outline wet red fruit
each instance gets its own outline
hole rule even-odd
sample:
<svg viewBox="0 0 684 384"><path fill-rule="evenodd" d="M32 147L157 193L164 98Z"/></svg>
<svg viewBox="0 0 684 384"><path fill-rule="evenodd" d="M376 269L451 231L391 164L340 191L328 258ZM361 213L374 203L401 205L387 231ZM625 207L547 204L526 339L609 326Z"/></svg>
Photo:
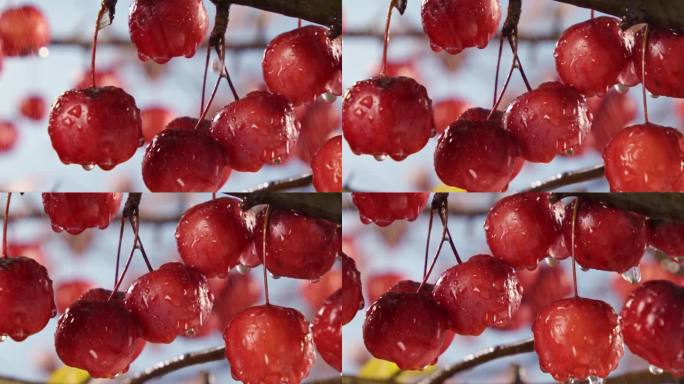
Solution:
<svg viewBox="0 0 684 384"><path fill-rule="evenodd" d="M29 336L42 330L51 318L57 315L53 296L52 282L45 268L32 259L19 256L17 257L6 257L0 258L0 308L2 312L0 319L0 338L9 337L16 341L22 341Z"/></svg>
<svg viewBox="0 0 684 384"><path fill-rule="evenodd" d="M616 368L623 353L623 343L617 315L609 305L602 301L576 297L557 301L543 309L534 322L532 329L534 334L535 348L539 358L541 370L550 374L558 381L565 381L571 378L584 380L591 376L605 377Z"/></svg>
<svg viewBox="0 0 684 384"><path fill-rule="evenodd" d="M450 98L433 103L433 110L436 133L442 134L449 125L457 121L462 114L468 108L468 103L462 99L454 98Z"/></svg>
<svg viewBox="0 0 684 384"><path fill-rule="evenodd" d="M66 231L71 234L76 234L80 233L87 228L92 228L96 227L103 229L107 227L121 205L121 193L43 193L42 197L44 210L50 218L52 229L56 232Z"/></svg>
<svg viewBox="0 0 684 384"><path fill-rule="evenodd" d="M523 303L530 306L532 316L532 320L546 307L555 301L568 296L573 292L573 283L571 278L561 265L555 267L541 266L537 269L537 273L531 284L524 286Z"/></svg>
<svg viewBox="0 0 684 384"><path fill-rule="evenodd" d="M522 159L519 147L510 134L494 121L474 121L458 120L449 126L439 140L434 156L434 164L437 175L445 184L463 189L472 192L498 192L507 190L509 183L517 173Z"/></svg>
<svg viewBox="0 0 684 384"><path fill-rule="evenodd" d="M394 272L384 272L386 273L373 274L368 277L364 286L366 287L366 293L369 303L373 303L376 301L385 293L398 283L405 279L404 276Z"/></svg>
<svg viewBox="0 0 684 384"><path fill-rule="evenodd" d="M313 338L316 348L326 362L336 370L341 372L342 368L342 342L341 329L342 323L341 319L343 310L343 294L341 288L328 298L323 304L315 316L312 327Z"/></svg>
<svg viewBox="0 0 684 384"><path fill-rule="evenodd" d="M248 384L267 384L300 383L308 374L314 362L315 355L309 323L305 319L300 312L293 309L266 304L266 305L252 307L238 314L224 331L223 335L226 345L226 357L230 364L233 378Z"/></svg>
<svg viewBox="0 0 684 384"><path fill-rule="evenodd" d="M91 289L93 285L90 281L82 279L73 279L57 284L55 287L55 300L57 309L59 313L63 313L85 293Z"/></svg>
<svg viewBox="0 0 684 384"><path fill-rule="evenodd" d="M125 88L121 79L115 69L111 68L107 69L98 69L95 73L95 83L100 87L110 86L118 88ZM93 80L92 79L92 72L90 68L82 72L78 78L76 83L73 89L84 89L92 87Z"/></svg>
<svg viewBox="0 0 684 384"><path fill-rule="evenodd" d="M649 244L663 252L673 259L675 258L684 256L684 223L667 221L649 220Z"/></svg>
<svg viewBox="0 0 684 384"><path fill-rule="evenodd" d="M684 287L675 285L671 281L657 280L645 283L634 291L629 296L621 313L624 342L632 352L648 361L652 365L669 372L678 377L684 375L684 314Z"/></svg>
<svg viewBox="0 0 684 384"><path fill-rule="evenodd" d="M248 274L231 273L227 279L227 282L220 290L214 291L215 297L213 312L218 316L220 325L219 329L223 330L237 314L250 307L256 305L261 296L261 282L254 279Z"/></svg>
<svg viewBox="0 0 684 384"><path fill-rule="evenodd" d="M556 212L549 200L549 195L545 193L520 193L500 199L489 212L484 226L487 238L487 242L494 256L503 260L516 268L523 268L534 269L540 260L546 257L549 249L557 239L560 233L560 212Z"/></svg>
<svg viewBox="0 0 684 384"><path fill-rule="evenodd" d="M12 122L5 120L0 120L0 153L7 152L13 149L16 145L19 136L18 131L16 127Z"/></svg>
<svg viewBox="0 0 684 384"><path fill-rule="evenodd" d="M509 106L504 115L504 126L520 144L523 155L526 160L535 162L548 163L557 155L571 153L580 147L590 131L591 120L585 97L572 87L564 85L558 82L547 82L515 99Z"/></svg>
<svg viewBox="0 0 684 384"><path fill-rule="evenodd" d="M316 96L326 92L326 86L341 68L341 52L333 47L332 41L328 38L327 29L322 27L309 25L280 34L271 41L266 48L262 62L263 74L264 79L270 91L283 96L293 103L297 104L313 100Z"/></svg>
<svg viewBox="0 0 684 384"><path fill-rule="evenodd" d="M654 95L678 98L684 98L684 89L682 85L684 81L684 68L671 64L684 61L684 37L679 33L656 27L650 27L646 57L646 75L645 86ZM633 58L637 76L642 81L643 30L636 34L635 45L635 51Z"/></svg>
<svg viewBox="0 0 684 384"><path fill-rule="evenodd" d="M194 125L181 129L167 128L157 135L147 147L142 165L142 173L145 184L153 192L215 192L223 186L231 172L230 168L227 164L220 144L213 139L206 130L194 129ZM185 120L190 124L197 123L192 118Z"/></svg>
<svg viewBox="0 0 684 384"><path fill-rule="evenodd" d="M5 56L22 56L37 53L39 49L48 45L50 41L50 28L47 20L39 8L29 5L24 6L7 8L0 14L0 38Z"/></svg>
<svg viewBox="0 0 684 384"><path fill-rule="evenodd" d="M355 261L343 253L341 256L342 262L342 306L341 321L343 325L348 323L354 318L356 314L364 305L364 300L363 296L360 272L357 270Z"/></svg>
<svg viewBox="0 0 684 384"><path fill-rule="evenodd" d="M238 199L228 198L220 198L196 205L186 211L181 218L176 229L176 240L179 253L185 264L195 268L208 277L225 277L230 269L239 263L239 258L244 249L249 246L250 240L249 231Z"/></svg>
<svg viewBox="0 0 684 384"><path fill-rule="evenodd" d="M458 334L469 335L480 335L486 327L509 322L513 314L520 306L523 290L518 280L514 268L498 259L488 255L475 255L465 262L449 269L442 274L435 285L433 296L437 304L448 313L450 321L450 329Z"/></svg>
<svg viewBox="0 0 684 384"><path fill-rule="evenodd" d="M171 262L163 265L157 269L138 278L128 290L125 300L126 307L134 316L140 324L143 337L147 341L159 343L170 343L180 334L193 335L208 319L211 312L214 298L209 289L206 277L195 269L176 262Z"/></svg>
<svg viewBox="0 0 684 384"><path fill-rule="evenodd" d="M233 169L243 172L257 172L264 164L280 164L286 159L292 151L299 134L299 125L295 118L292 106L287 100L280 96L263 91L253 91L241 99L225 106L215 117L211 130L211 134L222 146L229 163Z"/></svg>
<svg viewBox="0 0 684 384"><path fill-rule="evenodd" d="M188 58L193 57L197 48L206 37L208 28L208 18L206 10L201 0L169 0L161 2L154 0L135 0L132 5L129 14L129 27L131 39L137 48L140 59L144 61L151 59L158 63L165 63L174 57L184 56Z"/></svg>
<svg viewBox="0 0 684 384"><path fill-rule="evenodd" d="M342 110L344 136L354 153L371 155L379 159L389 156L396 161L403 160L408 156L421 150L427 143L434 130L431 101L424 87L411 78L378 76L370 79L358 82L345 93Z"/></svg>
<svg viewBox="0 0 684 384"><path fill-rule="evenodd" d="M75 303L60 317L55 334L55 348L60 358L65 364L88 371L91 376L97 378L111 378L128 371L130 365L140 353L144 347L144 341L140 339L141 333L139 325L131 314L126 310L119 296L109 300L108 295L112 293L103 289L95 289L90 291Z"/></svg>
<svg viewBox="0 0 684 384"><path fill-rule="evenodd" d="M282 276L301 279L317 280L332 267L339 252L341 243L336 225L327 221L310 217L291 211L274 209L270 214L269 224L266 237L267 247L266 268L275 276ZM261 211L257 217L254 234L257 244L256 250L260 260L264 260L262 243L265 211Z"/></svg>
<svg viewBox="0 0 684 384"><path fill-rule="evenodd" d="M675 129L651 124L640 124L623 129L609 142L603 153L607 178L612 192L665 192L684 191L684 184L681 180L684 176L684 136Z"/></svg>
<svg viewBox="0 0 684 384"><path fill-rule="evenodd" d="M575 88L582 93L588 96L605 93L610 87L618 82L618 77L628 62L629 53L620 29L620 19L604 16L594 18L571 26L562 33L555 48L554 54L557 71L562 82Z"/></svg>
<svg viewBox="0 0 684 384"><path fill-rule="evenodd" d="M639 273L641 278L640 282L642 283L654 280L666 280L680 286L684 286L684 276L669 271L664 263L653 261L648 261L642 260L639 266ZM613 288L622 300L626 300L630 293L640 286L640 285L629 282L623 277L619 275L615 275L613 278Z"/></svg>
<svg viewBox="0 0 684 384"><path fill-rule="evenodd" d="M420 213L425 207L429 197L429 193L362 193L352 193L352 201L359 211L361 221L365 224L375 223L380 226L387 226L396 220L406 220L411 221L415 220Z"/></svg>
<svg viewBox="0 0 684 384"><path fill-rule="evenodd" d="M316 153L313 158L311 164L313 175L313 184L317 192L342 192L342 136L335 136L326 142Z"/></svg>
<svg viewBox="0 0 684 384"><path fill-rule="evenodd" d="M445 341L449 336L448 327L448 320L444 312L435 302L430 295L420 292L405 292L401 290L386 292L368 309L363 327L363 337L366 348L374 357L396 363L401 370L412 369L422 369L427 366L435 363L442 352Z"/></svg>
<svg viewBox="0 0 684 384"><path fill-rule="evenodd" d="M175 113L170 109L160 106L152 106L141 110L142 132L146 142L150 142L158 134L165 129L170 122L174 119Z"/></svg>
<svg viewBox="0 0 684 384"><path fill-rule="evenodd" d="M34 121L40 121L44 119L47 112L47 108L45 100L42 96L34 94L29 95L22 100L19 108L22 115L27 118Z"/></svg>
<svg viewBox="0 0 684 384"><path fill-rule="evenodd" d="M612 138L637 117L637 109L636 102L627 94L623 94L613 91L609 91L606 95L600 98L597 97L590 100L589 105L593 118L591 129L591 133L594 148L602 153Z"/></svg>
<svg viewBox="0 0 684 384"><path fill-rule="evenodd" d="M48 129L52 144L61 161L66 164L79 164L90 170L96 165L105 170L109 170L131 158L139 146L143 144L140 113L133 98L121 89L113 87L104 87L67 91L57 99L51 110Z"/></svg>
<svg viewBox="0 0 684 384"><path fill-rule="evenodd" d="M473 47L484 48L497 31L501 16L501 6L499 0L423 0L421 8L421 16L423 28L430 41L431 48L435 51L444 50L451 54L457 54L466 48Z"/></svg>
<svg viewBox="0 0 684 384"><path fill-rule="evenodd" d="M304 280L300 281L300 293L303 298L311 309L318 310L328 298L332 294L343 286L342 279L342 274L339 269L333 268L326 273L317 281L312 281Z"/></svg>
<svg viewBox="0 0 684 384"><path fill-rule="evenodd" d="M332 133L340 127L340 117L339 110L332 104L318 98L317 100L309 104L302 105L295 108L296 118L300 123L301 127L299 136L295 150L295 154L303 161L308 164L314 155L323 145L329 138Z"/></svg>

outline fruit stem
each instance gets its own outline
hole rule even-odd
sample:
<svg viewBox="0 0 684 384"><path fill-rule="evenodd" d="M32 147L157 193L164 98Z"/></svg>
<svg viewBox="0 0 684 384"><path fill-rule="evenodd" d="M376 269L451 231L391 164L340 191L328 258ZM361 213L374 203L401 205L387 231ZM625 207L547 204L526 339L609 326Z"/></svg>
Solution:
<svg viewBox="0 0 684 384"><path fill-rule="evenodd" d="M641 60L642 68L642 97L644 113L645 121L646 124L649 124L648 107L646 89L646 68L646 53L648 46L648 41L649 37L650 29L647 23L644 28L644 33L642 45L642 55Z"/></svg>
<svg viewBox="0 0 684 384"><path fill-rule="evenodd" d="M208 74L208 69L210 62L211 50L211 46L207 44L207 49L205 61L205 67L204 69L203 80L201 98L201 103L199 113L200 116L204 110L205 102L206 85Z"/></svg>
<svg viewBox="0 0 684 384"><path fill-rule="evenodd" d="M270 220L271 208L270 204L266 205L266 209L264 218L263 237L262 243L263 267L263 272L264 288L266 305L270 305L269 296L268 284L267 263L267 243L269 224Z"/></svg>
<svg viewBox="0 0 684 384"><path fill-rule="evenodd" d="M8 191L4 215L3 232L2 253L3 257L8 257L8 252L7 235L8 229L9 211L12 193Z"/></svg>
<svg viewBox="0 0 684 384"><path fill-rule="evenodd" d="M429 220L427 237L425 249L424 259L423 278L425 278L427 271L428 266L429 250L430 240L433 222L433 220L434 212L435 208L431 206Z"/></svg>
<svg viewBox="0 0 684 384"><path fill-rule="evenodd" d="M193 128L196 130L198 129L201 123L205 118L212 103L216 95L218 88L220 84L221 77L220 75L217 79L213 89L212 93L208 102L201 113L195 127Z"/></svg>
<svg viewBox="0 0 684 384"><path fill-rule="evenodd" d="M108 300L109 302L113 298L118 291L125 277L125 276L129 269L136 247L135 245L138 241L138 232L134 227L134 238L130 253L123 271L119 279L116 283Z"/></svg>
<svg viewBox="0 0 684 384"><path fill-rule="evenodd" d="M116 286L118 279L119 281L120 260L120 256L122 243L125 224L125 218L123 214L121 215L120 224L119 239L118 243L117 252L115 272L114 286Z"/></svg>
<svg viewBox="0 0 684 384"><path fill-rule="evenodd" d="M574 296L579 297L578 293L577 280L576 269L575 246L575 230L577 218L577 214L580 201L580 197L577 197L574 203L573 210L572 218L571 237L571 251L573 275Z"/></svg>
<svg viewBox="0 0 684 384"><path fill-rule="evenodd" d="M449 243L453 253L458 263L462 265L462 261L453 240L453 238L448 227L448 214L446 208L440 211L440 216L443 225L446 229L446 239L441 240L443 241L447 240Z"/></svg>
<svg viewBox="0 0 684 384"><path fill-rule="evenodd" d="M394 0L390 0L387 12L385 28L384 33L384 42L383 49L382 64L381 68L380 75L386 75L387 59L387 54L390 36L389 35L391 21L392 11L394 7Z"/></svg>
<svg viewBox="0 0 684 384"><path fill-rule="evenodd" d="M527 91L531 91L532 88L526 75L521 61L518 55L517 33L517 29L512 35L508 37L509 44L512 50L514 58L514 64L518 69L522 79L525 84Z"/></svg>
<svg viewBox="0 0 684 384"><path fill-rule="evenodd" d="M595 10L593 9L591 9L590 14L592 21L595 17Z"/></svg>
<svg viewBox="0 0 684 384"><path fill-rule="evenodd" d="M511 65L510 69L503 87L500 94L498 98L494 104L486 120L490 120L494 113L498 108L509 85L510 81L512 77L512 74L515 68L515 64L514 61Z"/></svg>
<svg viewBox="0 0 684 384"><path fill-rule="evenodd" d="M92 87L95 88L96 86L96 59L97 43L100 27L100 23L105 11L105 1L103 0L100 6L97 17L96 21L95 28L93 35L92 47L91 58L91 65Z"/></svg>
<svg viewBox="0 0 684 384"><path fill-rule="evenodd" d="M147 267L150 272L154 270L148 258L141 239L139 235L139 216L136 211L136 214L130 218L131 225L134 229L135 235L135 240L133 246L140 249L142 257L145 262Z"/></svg>
<svg viewBox="0 0 684 384"><path fill-rule="evenodd" d="M299 18L298 17L297 28L301 28L302 26L302 20L303 19Z"/></svg>
<svg viewBox="0 0 684 384"><path fill-rule="evenodd" d="M503 48L503 34L501 34L499 40L498 56L497 61L496 69L494 86L494 90L492 106L492 110L494 110L497 103L498 97L498 91L499 75L501 62L502 58Z"/></svg>
<svg viewBox="0 0 684 384"><path fill-rule="evenodd" d="M422 281L419 287L416 292L419 292L426 283L429 277L432 272L443 247L443 245L445 242L445 238L447 230L447 226L443 226L442 235L442 240L441 240L435 255L427 272L424 276Z"/></svg>

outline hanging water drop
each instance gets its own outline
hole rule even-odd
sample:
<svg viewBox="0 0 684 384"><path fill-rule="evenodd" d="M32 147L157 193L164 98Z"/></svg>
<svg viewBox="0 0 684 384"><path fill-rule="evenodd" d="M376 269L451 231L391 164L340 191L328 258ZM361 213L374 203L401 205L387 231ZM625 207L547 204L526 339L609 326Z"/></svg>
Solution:
<svg viewBox="0 0 684 384"><path fill-rule="evenodd" d="M604 383L604 379L600 377L593 375L588 377L588 383L591 384L602 384Z"/></svg>
<svg viewBox="0 0 684 384"><path fill-rule="evenodd" d="M621 83L618 83L614 85L613 88L617 93L621 94L625 94L629 89L630 88Z"/></svg>
<svg viewBox="0 0 684 384"><path fill-rule="evenodd" d="M380 161L382 161L386 159L387 157L386 153L381 155L374 155L375 160Z"/></svg>
<svg viewBox="0 0 684 384"><path fill-rule="evenodd" d="M649 365L649 372L654 375L661 375L664 371L664 370L654 365Z"/></svg>
<svg viewBox="0 0 684 384"><path fill-rule="evenodd" d="M0 334L0 342L3 342L7 340L8 339L8 335L4 334Z"/></svg>
<svg viewBox="0 0 684 384"><path fill-rule="evenodd" d="M246 265L242 264L238 264L236 267L237 272L241 274L246 274L250 271L250 267Z"/></svg>
<svg viewBox="0 0 684 384"><path fill-rule="evenodd" d="M326 92L321 95L321 99L325 101L325 102L332 103L336 101L337 97L337 96L329 92Z"/></svg>
<svg viewBox="0 0 684 384"><path fill-rule="evenodd" d="M548 266L553 267L557 264L557 259L554 258L550 256L549 256L545 258L544 257L544 261Z"/></svg>
<svg viewBox="0 0 684 384"><path fill-rule="evenodd" d="M623 279L632 284L637 284L641 281L641 277L640 270L638 266L634 266L630 268L630 269L623 273L621 275Z"/></svg>
<svg viewBox="0 0 684 384"><path fill-rule="evenodd" d="M589 268L588 268L581 266L580 269L584 272L590 271L589 270Z"/></svg>
<svg viewBox="0 0 684 384"><path fill-rule="evenodd" d="M93 170L95 168L95 164L83 164L82 167L84 170L89 171Z"/></svg>

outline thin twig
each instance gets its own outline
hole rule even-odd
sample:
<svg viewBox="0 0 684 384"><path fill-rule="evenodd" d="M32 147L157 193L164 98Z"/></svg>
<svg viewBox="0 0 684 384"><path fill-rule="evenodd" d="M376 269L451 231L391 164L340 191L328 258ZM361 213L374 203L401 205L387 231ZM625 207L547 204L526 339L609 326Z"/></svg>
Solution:
<svg viewBox="0 0 684 384"><path fill-rule="evenodd" d="M603 165L599 165L588 168L560 173L558 175L546 180L534 183L527 189L522 192L531 192L550 191L562 187L574 184L588 181L600 178L604 176L604 172L605 170Z"/></svg>

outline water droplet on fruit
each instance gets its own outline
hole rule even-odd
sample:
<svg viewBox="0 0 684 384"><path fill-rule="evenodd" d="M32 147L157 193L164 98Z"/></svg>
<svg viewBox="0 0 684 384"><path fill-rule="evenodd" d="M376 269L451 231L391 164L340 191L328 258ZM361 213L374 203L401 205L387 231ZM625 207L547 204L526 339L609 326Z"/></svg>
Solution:
<svg viewBox="0 0 684 384"><path fill-rule="evenodd" d="M381 155L374 155L375 160L378 161L384 161L387 157L387 155L383 154Z"/></svg>
<svg viewBox="0 0 684 384"><path fill-rule="evenodd" d="M197 333L195 329L196 328L190 328L186 329L184 334L188 337L192 337L196 336Z"/></svg>
<svg viewBox="0 0 684 384"><path fill-rule="evenodd" d="M674 261L680 264L684 264L684 256L679 256L674 258Z"/></svg>
<svg viewBox="0 0 684 384"><path fill-rule="evenodd" d="M589 376L588 379L589 384L602 384L604 383L604 379L597 376L591 375L593 376Z"/></svg>
<svg viewBox="0 0 684 384"><path fill-rule="evenodd" d="M0 337L0 342L3 342L7 340L8 339L8 335L4 334L1 334Z"/></svg>
<svg viewBox="0 0 684 384"><path fill-rule="evenodd" d="M659 375L663 373L664 371L664 370L654 365L649 365L649 372L654 375Z"/></svg>
<svg viewBox="0 0 684 384"><path fill-rule="evenodd" d="M632 284L636 284L640 282L641 281L641 277L640 270L638 266L634 266L625 272L621 274L622 278L628 282Z"/></svg>
<svg viewBox="0 0 684 384"><path fill-rule="evenodd" d="M648 94L652 97L650 98L657 99L661 96L656 94L650 93Z"/></svg>
<svg viewBox="0 0 684 384"><path fill-rule="evenodd" d="M585 272L589 271L589 268L583 267L584 266L580 267L581 270Z"/></svg>
<svg viewBox="0 0 684 384"><path fill-rule="evenodd" d="M274 279L280 279L280 276L274 275L274 274L269 272L270 276Z"/></svg>
<svg viewBox="0 0 684 384"><path fill-rule="evenodd" d="M613 89L620 94L625 94L629 89L630 88L621 83L618 83L613 86Z"/></svg>
<svg viewBox="0 0 684 384"><path fill-rule="evenodd" d="M84 170L89 171L93 170L95 168L95 164L83 164L82 167Z"/></svg>
<svg viewBox="0 0 684 384"><path fill-rule="evenodd" d="M326 92L321 95L321 99L325 101L325 102L332 103L337 99L337 96L329 92Z"/></svg>
<svg viewBox="0 0 684 384"><path fill-rule="evenodd" d="M245 274L249 273L250 269L250 267L246 265L242 264L238 264L236 267L236 271L241 274Z"/></svg>
<svg viewBox="0 0 684 384"><path fill-rule="evenodd" d="M557 260L554 258L550 256L549 256L544 259L547 265L552 267L556 265L557 264Z"/></svg>

